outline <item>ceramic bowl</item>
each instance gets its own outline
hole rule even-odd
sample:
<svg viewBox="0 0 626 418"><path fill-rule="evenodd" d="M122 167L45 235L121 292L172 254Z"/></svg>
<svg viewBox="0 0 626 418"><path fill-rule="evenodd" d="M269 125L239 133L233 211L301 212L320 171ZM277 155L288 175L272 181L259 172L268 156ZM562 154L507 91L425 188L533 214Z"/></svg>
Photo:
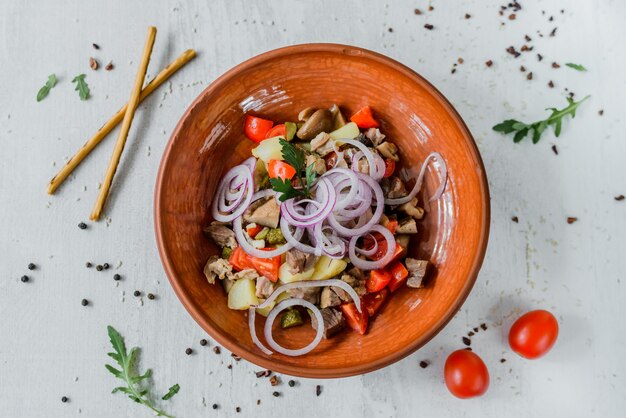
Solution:
<svg viewBox="0 0 626 418"><path fill-rule="evenodd" d="M458 310L474 284L486 250L490 219L488 187L481 158L471 134L455 109L429 82L405 66L383 55L356 47L333 44L304 44L269 51L238 65L213 82L189 107L174 130L163 156L156 185L155 200L155 221L157 244L166 273L177 296L194 319L218 344L261 367L296 376L323 378L340 377L365 373L391 364L420 348L442 329ZM349 330L322 342L316 349L304 356L265 355L253 343L249 334L247 312L227 309L227 295L221 286L208 284L203 274L204 262L219 249L203 235L202 228L211 221L210 206L217 185L225 171L249 157L254 144L243 135L243 118L247 111L276 121L295 120L299 111L308 106L327 107L336 102L348 117L364 105L371 106L381 123L381 130L398 145L404 167L416 177L426 155L435 150L442 155L447 165L447 184L443 196L435 202L425 204L426 215L419 227L419 235L410 248L411 256L429 259L433 265L426 287L421 289L403 288L394 293L363 336ZM273 336L283 345L295 348L306 345L314 336L314 330L307 324L284 331L277 328ZM424 195L430 196L442 179L437 166L431 163L426 175ZM257 332L262 338L264 317L257 319Z"/></svg>

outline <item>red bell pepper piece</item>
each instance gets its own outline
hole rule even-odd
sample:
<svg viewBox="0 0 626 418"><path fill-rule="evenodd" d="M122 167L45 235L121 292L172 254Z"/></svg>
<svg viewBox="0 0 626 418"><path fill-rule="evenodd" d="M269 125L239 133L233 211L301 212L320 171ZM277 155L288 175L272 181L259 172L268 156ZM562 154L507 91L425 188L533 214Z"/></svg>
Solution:
<svg viewBox="0 0 626 418"><path fill-rule="evenodd" d="M398 221L395 219L390 219L385 226L392 234L395 234L397 230L398 225Z"/></svg>
<svg viewBox="0 0 626 418"><path fill-rule="evenodd" d="M372 270L369 277L366 282L366 288L369 293L377 292L383 289L388 285L392 278L391 274L387 270L383 269L377 270Z"/></svg>
<svg viewBox="0 0 626 418"><path fill-rule="evenodd" d="M370 317L374 317L378 312L389 295L390 293L389 289L386 287L378 292L374 293L369 293L361 297L361 302L362 308L366 310L369 316Z"/></svg>
<svg viewBox="0 0 626 418"><path fill-rule="evenodd" d="M396 165L396 164L395 160L391 159L385 159L385 171L383 177L386 178L391 177L395 171Z"/></svg>
<svg viewBox="0 0 626 418"><path fill-rule="evenodd" d="M267 132L265 136L265 138L269 138L281 136L281 137L286 138L286 128L285 124L280 124L273 127L269 130Z"/></svg>
<svg viewBox="0 0 626 418"><path fill-rule="evenodd" d="M246 269L254 269L261 275L273 282L278 282L278 273L281 262L281 257L277 256L269 258L261 258L252 256L246 253L241 247L236 247L229 258L229 262L235 270L240 271Z"/></svg>
<svg viewBox="0 0 626 418"><path fill-rule="evenodd" d="M391 292L395 292L399 288L406 282L409 273L405 266L399 261L395 261L388 266L387 269L390 273L392 277L391 281L388 283L388 287Z"/></svg>
<svg viewBox="0 0 626 418"><path fill-rule="evenodd" d="M269 160L268 167L268 173L270 178L292 179L296 172L295 168L288 164L282 161L278 160Z"/></svg>
<svg viewBox="0 0 626 418"><path fill-rule="evenodd" d="M380 126L377 120L373 116L371 108L369 106L365 106L354 114L350 119L352 122L356 123L359 128L364 129L371 128L375 128Z"/></svg>
<svg viewBox="0 0 626 418"><path fill-rule="evenodd" d="M264 119L254 116L250 115L246 115L244 123L244 132L247 137L251 140L255 142L260 142L266 139L266 135L273 125L272 121Z"/></svg>
<svg viewBox="0 0 626 418"><path fill-rule="evenodd" d="M253 238L264 228L259 225L254 224L256 225L254 227L250 227L250 224L246 229L246 231L251 238Z"/></svg>
<svg viewBox="0 0 626 418"><path fill-rule="evenodd" d="M348 325L352 329L362 335L364 335L367 329L369 318L367 311L362 308L362 312L358 312L355 303L351 302L351 303L342 304L340 307L342 311Z"/></svg>

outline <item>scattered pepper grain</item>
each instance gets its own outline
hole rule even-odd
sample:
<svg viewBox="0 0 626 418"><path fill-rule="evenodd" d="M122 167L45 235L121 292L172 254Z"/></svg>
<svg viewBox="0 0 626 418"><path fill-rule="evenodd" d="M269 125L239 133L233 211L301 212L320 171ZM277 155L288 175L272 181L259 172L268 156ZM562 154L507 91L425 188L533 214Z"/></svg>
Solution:
<svg viewBox="0 0 626 418"><path fill-rule="evenodd" d="M105 69L107 71L111 71L114 67L113 63L110 61L106 64Z"/></svg>
<svg viewBox="0 0 626 418"><path fill-rule="evenodd" d="M101 271L103 270L103 266L101 265L96 265L96 269L97 271Z"/></svg>
<svg viewBox="0 0 626 418"><path fill-rule="evenodd" d="M519 223L519 218L517 216L513 216L511 219L513 222L518 223ZM477 329L474 330L477 332Z"/></svg>
<svg viewBox="0 0 626 418"><path fill-rule="evenodd" d="M241 412L241 408L240 407L236 407L235 409L237 413L240 413Z"/></svg>
<svg viewBox="0 0 626 418"><path fill-rule="evenodd" d="M89 65L92 70L97 70L99 66L98 61L92 57L90 57L89 60Z"/></svg>
<svg viewBox="0 0 626 418"><path fill-rule="evenodd" d="M560 68L560 65L558 63L554 62L551 64L552 68L556 69Z"/></svg>
<svg viewBox="0 0 626 418"><path fill-rule="evenodd" d="M422 13L422 11L421 10L416 8L415 10L414 8L414 14L417 15L421 15Z"/></svg>
<svg viewBox="0 0 626 418"><path fill-rule="evenodd" d="M86 262L85 264L86 268L92 268L93 266L94 265L90 262Z"/></svg>
<svg viewBox="0 0 626 418"><path fill-rule="evenodd" d="M193 351L192 348L188 348L185 350L185 354L190 355L194 352Z"/></svg>
<svg viewBox="0 0 626 418"><path fill-rule="evenodd" d="M487 326L485 323L481 323L483 324L480 324L480 328L483 330L487 330L488 327Z"/></svg>
<svg viewBox="0 0 626 418"><path fill-rule="evenodd" d="M429 30L433 30L434 28L435 27L431 24L425 24L424 27L425 28Z"/></svg>
<svg viewBox="0 0 626 418"><path fill-rule="evenodd" d="M212 409L217 410L219 406L217 406L219 405L214 403L212 406Z"/></svg>
<svg viewBox="0 0 626 418"><path fill-rule="evenodd" d="M531 72L529 72L526 77L528 81L529 80L532 80L533 78L533 73Z"/></svg>
<svg viewBox="0 0 626 418"><path fill-rule="evenodd" d="M543 60L543 56L542 55L538 53L537 56L538 61L542 61Z"/></svg>
<svg viewBox="0 0 626 418"><path fill-rule="evenodd" d="M33 270L37 269L36 268L36 265L35 264L31 262L31 263L28 264L27 268L32 271Z"/></svg>
<svg viewBox="0 0 626 418"><path fill-rule="evenodd" d="M552 147L551 147L553 152L554 152L555 155L558 155L558 150L556 145L552 145Z"/></svg>
<svg viewBox="0 0 626 418"><path fill-rule="evenodd" d="M64 396L61 398L61 402L66 403L69 401L68 397Z"/></svg>
<svg viewBox="0 0 626 418"><path fill-rule="evenodd" d="M426 360L423 360L419 362L419 366L424 369L428 367L430 363Z"/></svg>
<svg viewBox="0 0 626 418"><path fill-rule="evenodd" d="M27 275L23 275L20 280L22 281L20 282L26 283L30 280L28 276Z"/></svg>
<svg viewBox="0 0 626 418"><path fill-rule="evenodd" d="M98 44L94 43L92 43L93 48L97 50L101 49L100 48L100 46Z"/></svg>
<svg viewBox="0 0 626 418"><path fill-rule="evenodd" d="M470 19L472 16L468 13L466 13L464 17L466 18L464 19Z"/></svg>
<svg viewBox="0 0 626 418"><path fill-rule="evenodd" d="M200 341L200 345L202 346L206 346L208 343L209 342L205 339L201 339Z"/></svg>
<svg viewBox="0 0 626 418"><path fill-rule="evenodd" d="M502 363L506 362L506 359L505 358L501 358L500 361Z"/></svg>
<svg viewBox="0 0 626 418"><path fill-rule="evenodd" d="M567 219L567 223L570 224L576 223L575 222L579 219L576 217L568 217Z"/></svg>
<svg viewBox="0 0 626 418"><path fill-rule="evenodd" d="M133 294L135 297L139 297L141 294L141 292L137 290L135 290Z"/></svg>
<svg viewBox="0 0 626 418"><path fill-rule="evenodd" d="M84 222L80 222L78 225L79 229L84 230L88 227L87 226Z"/></svg>
<svg viewBox="0 0 626 418"><path fill-rule="evenodd" d="M87 306L89 303L87 299L82 299L81 301L81 305L83 306Z"/></svg>
<svg viewBox="0 0 626 418"><path fill-rule="evenodd" d="M280 392L276 391L275 391L271 394L275 397L279 397L280 396Z"/></svg>
<svg viewBox="0 0 626 418"><path fill-rule="evenodd" d="M463 338L462 336L462 341L466 346L470 346L471 344L471 339L465 336Z"/></svg>
<svg viewBox="0 0 626 418"><path fill-rule="evenodd" d="M149 293L148 292L147 297L149 300L153 300L155 299L155 295L151 293Z"/></svg>
<svg viewBox="0 0 626 418"><path fill-rule="evenodd" d="M270 381L271 386L275 386L279 384L279 378L275 375L271 377L269 381Z"/></svg>
<svg viewBox="0 0 626 418"><path fill-rule="evenodd" d="M491 60L489 60L485 62L485 65L488 67L492 67L493 63L493 61Z"/></svg>
<svg viewBox="0 0 626 418"><path fill-rule="evenodd" d="M599 116L603 116L604 112L604 110L599 110L598 113Z"/></svg>
<svg viewBox="0 0 626 418"><path fill-rule="evenodd" d="M114 274L113 279L116 281L120 281L121 279L121 278L120 274Z"/></svg>
<svg viewBox="0 0 626 418"><path fill-rule="evenodd" d="M105 269L106 270L110 268L110 265L108 263L104 263L102 266L104 270Z"/></svg>
<svg viewBox="0 0 626 418"><path fill-rule="evenodd" d="M316 385L316 396L320 396L322 392L322 388L321 385Z"/></svg>
<svg viewBox="0 0 626 418"><path fill-rule="evenodd" d="M216 354L220 354L221 352L221 351L219 346L215 346L213 349L214 353Z"/></svg>
<svg viewBox="0 0 626 418"><path fill-rule="evenodd" d="M626 198L625 197L624 195L619 195L613 198L617 201L622 201Z"/></svg>
<svg viewBox="0 0 626 418"><path fill-rule="evenodd" d="M288 382L288 386L290 387L294 387L296 383L294 380L289 380Z"/></svg>
<svg viewBox="0 0 626 418"><path fill-rule="evenodd" d="M554 83L551 79L548 83L548 85L550 88L554 88Z"/></svg>

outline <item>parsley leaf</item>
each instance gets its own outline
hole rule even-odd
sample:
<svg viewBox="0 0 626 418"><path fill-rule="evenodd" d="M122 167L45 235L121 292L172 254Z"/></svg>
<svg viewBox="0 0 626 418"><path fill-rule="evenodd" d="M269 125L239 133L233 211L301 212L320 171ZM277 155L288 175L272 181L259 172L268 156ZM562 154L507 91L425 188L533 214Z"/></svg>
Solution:
<svg viewBox="0 0 626 418"><path fill-rule="evenodd" d="M85 81L86 74L81 74L77 76L72 80L72 83L77 83L75 89L75 90L79 92L79 96L82 101L87 100L89 96L90 92L88 85Z"/></svg>
<svg viewBox="0 0 626 418"><path fill-rule="evenodd" d="M587 71L587 70L583 65L579 64L569 63L565 63L566 66L582 72Z"/></svg>
<svg viewBox="0 0 626 418"><path fill-rule="evenodd" d="M272 178L269 181L273 190L281 193L279 200L283 202L289 199L300 197L310 197L310 190L317 177L313 163L306 167L305 164L305 154L303 150L280 138L279 142L282 147L281 153L285 162L293 167L296 171L295 175L301 186L300 188L294 188L290 179ZM304 171L304 179L302 175Z"/></svg>
<svg viewBox="0 0 626 418"><path fill-rule="evenodd" d="M127 386L120 386L113 389L111 393L121 392L128 395L130 399L147 407L160 416L172 418L172 416L155 407L149 396L149 389L136 386L153 375L150 368L143 374L138 374L136 370L136 363L139 350L136 346L127 352L123 337L112 327L108 325L107 330L114 352L108 353L108 356L115 360L120 369L118 369L108 364L104 367L116 377L124 381ZM162 397L163 401L169 399L177 393L180 388L178 384L174 384L169 390L167 394Z"/></svg>
<svg viewBox="0 0 626 418"><path fill-rule="evenodd" d="M550 108L546 109L552 112L547 119L528 124L512 119L506 120L492 127L494 131L506 134L515 133L513 140L516 144L521 141L532 131L532 141L535 145L540 140L543 133L550 124L554 126L555 137L559 137L562 129L562 121L565 116L569 115L574 119L575 113L579 105L591 96L587 96L576 103L572 98L567 97L568 105L564 109Z"/></svg>
<svg viewBox="0 0 626 418"><path fill-rule="evenodd" d="M56 75L53 73L48 76L48 79L43 87L38 91L36 99L38 103L39 102L45 98L49 93L50 90L56 85L57 81Z"/></svg>

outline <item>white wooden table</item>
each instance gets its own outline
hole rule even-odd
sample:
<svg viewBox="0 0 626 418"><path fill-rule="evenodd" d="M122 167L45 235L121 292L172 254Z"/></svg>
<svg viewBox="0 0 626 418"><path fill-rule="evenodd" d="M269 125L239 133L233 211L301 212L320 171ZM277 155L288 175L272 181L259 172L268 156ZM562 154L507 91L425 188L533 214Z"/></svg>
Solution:
<svg viewBox="0 0 626 418"><path fill-rule="evenodd" d="M179 417L234 415L238 405L243 416L491 417L518 416L618 417L626 409L626 203L613 198L626 193L625 80L626 3L620 0L524 2L514 21L497 15L501 2L471 1L433 1L433 12L425 0L377 2L347 1L208 1L15 1L2 0L0 10L0 415L7 417L148 417L149 411L110 391L117 382L103 367L109 347L105 325L115 325L131 345L142 346L142 366L153 367L155 385L161 392L177 381L182 389L164 408ZM415 69L438 87L459 110L475 137L485 161L492 197L491 243L478 282L461 311L437 337L417 353L392 366L364 376L332 381L297 379L297 386L290 388L285 375L277 388L255 377L256 365L233 361L225 349L220 356L198 343L205 335L179 303L164 275L155 245L152 214L153 190L160 157L172 130L190 102L217 76L248 57L280 46L319 41L353 44L384 53ZM44 193L47 182L70 155L128 98L147 27L152 23L160 29L149 70L151 76L186 48L196 48L200 55L139 107L106 210L107 220L80 230L76 224L87 220L115 140L113 133L52 197ZM446 354L462 346L461 336L484 321L489 328L473 338L472 346L488 364L492 381L489 392L481 398L464 402L450 396L443 383L442 370ZM505 340L510 323L522 311L539 307L553 310L560 320L561 338L546 358L528 362L511 353ZM579 97L592 94L557 140L550 132L536 146L527 141L518 145L492 131L491 126L511 116L530 121L546 116L545 107L565 105L566 86ZM93 96L81 103L70 81L75 75L85 72ZM38 89L53 71L60 81L43 102L34 101ZM535 50L516 59L504 49L522 46L527 33ZM111 72L89 69L88 57L116 66ZM567 62L583 63L590 70L582 74L562 65ZM113 266L103 273L85 267L86 261ZM529 82L519 68L521 64L534 74ZM419 368L420 360L430 360L429 368ZM314 395L317 384L324 386L321 396ZM118 283L111 278L115 272L124 278ZM36 271L26 270L29 262L37 264ZM31 277L27 284L19 280L24 273ZM567 216L579 218L568 225ZM556 37L547 36L557 26ZM557 143L558 156L550 148Z"/></svg>

